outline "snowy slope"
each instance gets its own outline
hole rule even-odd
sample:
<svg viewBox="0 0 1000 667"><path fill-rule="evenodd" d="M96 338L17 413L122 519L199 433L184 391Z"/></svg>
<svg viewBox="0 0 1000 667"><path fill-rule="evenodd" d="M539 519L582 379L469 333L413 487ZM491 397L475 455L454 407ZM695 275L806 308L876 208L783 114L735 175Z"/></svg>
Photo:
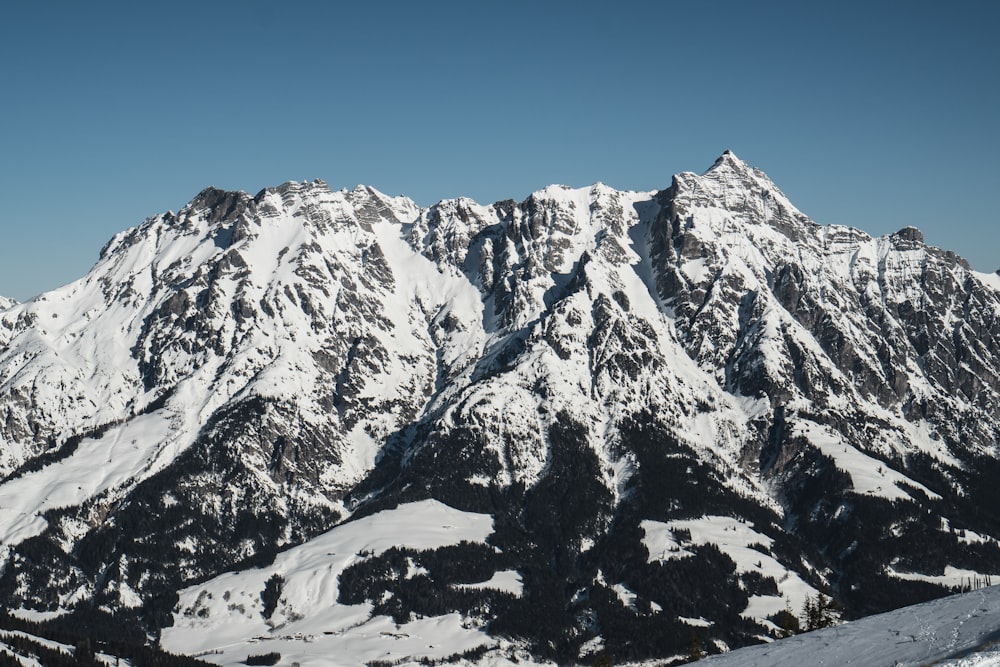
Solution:
<svg viewBox="0 0 1000 667"><path fill-rule="evenodd" d="M870 617L862 620L791 637L771 644L746 648L725 655L709 657L703 664L715 667L798 667L802 665L864 665L868 667L899 667L935 664L950 667L983 667L1000 663L1000 650L996 645L1000 635L1000 587L991 587Z"/></svg>
<svg viewBox="0 0 1000 667"><path fill-rule="evenodd" d="M394 412L414 410L423 388L395 381L427 382L428 363L419 356L425 334L409 324L420 312L406 285L398 286L378 247L372 227L382 216L412 215L413 202L385 198L371 190L332 193L322 184L290 184L249 197L207 189L179 213L157 216L111 240L91 273L79 281L8 311L2 315L7 338L1 361L0 389L8 405L30 404L31 412L10 410L0 429L7 470L14 468L48 443L140 415L160 398L165 413L185 416L175 430L176 452L190 445L198 429L223 406L254 396L274 397L303 396L308 398L295 408L302 428L326 433L341 459L341 470L321 481L328 487L347 484L366 468L365 427L376 433L392 428ZM363 345L372 376L343 395L330 395L343 360ZM396 325L392 342L400 356L376 366L374 356ZM359 422L355 413L362 401L368 409L393 404L380 411L378 425ZM368 316L399 300L391 318ZM343 283L365 287L364 296L335 288ZM218 220L214 207L225 207L230 217ZM347 385L353 374L346 372L338 385ZM339 403L335 419L330 413L331 403Z"/></svg>
<svg viewBox="0 0 1000 667"><path fill-rule="evenodd" d="M272 565L262 569L227 574L182 592L173 624L163 635L162 645L171 652L204 653L219 664L241 664L248 654L276 651L300 664L330 664L325 656L342 655L345 663L359 664L373 659L394 660L408 657L444 657L481 646L491 646L497 642L456 614L398 625L389 617L373 615L371 605L337 605L339 576L352 563L396 547L431 549L466 541L483 542L493 529L491 517L454 510L435 501L422 501L379 513L337 528L279 556ZM284 580L275 610L264 619L261 594L269 578L279 576Z"/></svg>
<svg viewBox="0 0 1000 667"><path fill-rule="evenodd" d="M696 626L720 650L777 636L776 614L819 591L834 595L853 617L941 595L969 581L1000 573L996 443L1000 437L1000 283L907 228L885 237L809 221L764 174L727 152L705 174L681 173L660 193L549 186L518 202L443 201L426 209L365 187L332 192L323 182L285 184L253 195L207 188L179 212L157 215L110 240L91 273L70 285L0 311L0 592L9 606L58 613L80 604L123 617L178 650L224 650L225 660L242 660L256 636L284 642L282 652L299 652L301 634L377 658L386 624L419 625L391 654L446 657L413 637L445 636L463 651L498 645L493 655L560 662L593 660L602 652L624 661L678 655ZM445 510L478 522L468 535L441 536L429 529ZM271 576L280 574L291 597L265 615L262 594ZM294 593L317 577L323 603Z"/></svg>

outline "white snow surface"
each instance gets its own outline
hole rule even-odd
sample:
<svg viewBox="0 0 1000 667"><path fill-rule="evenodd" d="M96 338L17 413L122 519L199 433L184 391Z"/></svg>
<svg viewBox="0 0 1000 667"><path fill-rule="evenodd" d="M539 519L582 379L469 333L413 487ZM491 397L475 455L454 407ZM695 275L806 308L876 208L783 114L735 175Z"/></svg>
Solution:
<svg viewBox="0 0 1000 667"><path fill-rule="evenodd" d="M481 542L493 531L492 516L461 512L431 499L402 506L344 524L300 546L279 554L273 564L265 568L225 574L181 592L173 627L164 630L161 642L165 650L190 654L207 652L203 659L226 665L239 665L250 653L280 652L284 660L305 665L358 665L370 660L397 660L422 657L439 658L483 645L494 646L499 643L456 613L434 618L415 618L399 627L388 617L372 616L371 604L349 605L338 604L339 574L352 564L395 546L419 549L433 549L466 541ZM262 617L261 593L267 580L276 573L285 579L278 607L269 621ZM510 573L498 573L491 585L514 587L520 580Z"/></svg>
<svg viewBox="0 0 1000 667"><path fill-rule="evenodd" d="M12 657L24 667L46 667L37 657L21 655L8 645L5 645L5 638L23 638L49 649L63 653L68 660L75 652L74 646L59 643L20 631L0 631L0 654ZM97 651L95 657L98 662L108 666L123 667L129 667L130 661L114 657Z"/></svg>
<svg viewBox="0 0 1000 667"><path fill-rule="evenodd" d="M844 440L844 436L824 426L804 420L794 424L793 433L804 436L824 454L833 459L837 467L850 474L855 492L862 494L877 495L891 500L910 497L909 493L900 487L898 483L904 483L918 488L931 498L939 500L940 496L921 484L894 470L882 462L867 455Z"/></svg>
<svg viewBox="0 0 1000 667"><path fill-rule="evenodd" d="M973 272L973 275L982 283L990 286L995 290L1000 291L1000 272L990 273Z"/></svg>
<svg viewBox="0 0 1000 667"><path fill-rule="evenodd" d="M914 667L931 664L952 667L983 667L1000 664L1000 651L997 646L1000 635L1000 585L909 607L762 645L749 647L709 658L700 663L712 667L784 667L857 665L867 667Z"/></svg>
<svg viewBox="0 0 1000 667"><path fill-rule="evenodd" d="M141 416L108 430L101 438L83 440L73 455L43 469L14 479L0 487L0 544L16 544L43 531L48 524L40 515L47 510L79 504L93 496L127 484L132 485L155 472L169 456L163 450L184 431L177 428L179 420L164 410Z"/></svg>
<svg viewBox="0 0 1000 667"><path fill-rule="evenodd" d="M898 571L892 567L887 568L886 573L893 577L906 580L917 581L924 581L948 587L959 588L972 586L975 581L991 581L995 579L1000 579L1000 572L980 572L946 565L941 575L930 575ZM997 570L1000 570L1000 563L997 563Z"/></svg>
<svg viewBox="0 0 1000 667"><path fill-rule="evenodd" d="M519 572L515 570L496 571L490 579L482 582L457 585L461 588L470 589L492 589L510 593L519 597L523 594L523 581Z"/></svg>
<svg viewBox="0 0 1000 667"><path fill-rule="evenodd" d="M779 596L751 596L747 607L742 613L768 627L774 625L766 618L786 608L801 610L807 598L818 593L796 573L783 565L767 552L774 541L740 520L721 516L706 516L699 519L673 521L668 523L649 520L641 521L640 526L644 532L643 543L649 553L649 562L694 557L693 553L683 547L690 545L714 544L734 561L737 572L756 572L773 578L777 582ZM690 541L681 542L676 535L677 530L690 531Z"/></svg>

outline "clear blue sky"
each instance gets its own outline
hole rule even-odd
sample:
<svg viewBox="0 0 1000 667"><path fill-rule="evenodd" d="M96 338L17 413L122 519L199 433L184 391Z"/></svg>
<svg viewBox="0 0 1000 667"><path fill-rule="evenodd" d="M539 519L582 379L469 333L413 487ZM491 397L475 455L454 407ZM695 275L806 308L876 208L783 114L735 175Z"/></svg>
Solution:
<svg viewBox="0 0 1000 667"><path fill-rule="evenodd" d="M819 222L849 224L880 235L910 224L923 229L928 242L955 250L983 272L1000 268L1000 38L1000 1L800 2L624 2L613 8L609 2L260 2L256 1L88 2L7 2L0 21L0 292L21 300L84 275L110 236L160 211L177 210L206 185L253 192L288 180L323 179L336 189L366 183L390 194L407 194L423 205L462 194L483 202L522 197L552 182L581 187L599 180L621 189L665 188L676 171L704 171L725 148L768 173L800 209Z"/></svg>

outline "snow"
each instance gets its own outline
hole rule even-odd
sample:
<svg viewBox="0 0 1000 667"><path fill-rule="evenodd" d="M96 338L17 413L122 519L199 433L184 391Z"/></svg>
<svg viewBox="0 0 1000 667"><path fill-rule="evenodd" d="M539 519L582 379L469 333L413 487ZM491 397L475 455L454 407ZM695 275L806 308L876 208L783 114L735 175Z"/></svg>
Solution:
<svg viewBox="0 0 1000 667"><path fill-rule="evenodd" d="M782 667L860 665L867 667L914 667L932 664L953 667L983 667L1000 664L1000 653L993 644L1000 638L1000 587L995 586L910 607L765 644L740 649L727 654L709 657L699 664L714 667Z"/></svg>
<svg viewBox="0 0 1000 667"><path fill-rule="evenodd" d="M491 516L461 512L432 499L406 505L346 523L302 545L279 554L272 565L265 568L225 574L181 592L172 627L164 630L161 642L166 651L190 653L212 651L204 659L228 665L237 665L250 653L280 652L284 659L306 665L330 664L326 656L341 655L349 664L362 664L369 660L394 660L412 656L442 657L487 644L492 646L497 642L457 614L412 620L398 627L389 617L372 617L370 604L348 605L338 604L339 576L349 565L395 546L429 550L465 541L483 542L494 528ZM277 610L269 621L262 618L260 594L267 580L276 573L285 580ZM501 572L484 585L519 592L520 578L516 572Z"/></svg>
<svg viewBox="0 0 1000 667"><path fill-rule="evenodd" d="M317 430L332 431L337 418L313 403L329 395L313 353L330 347L326 327L336 328L337 337L369 332L392 350L380 372L360 383L359 400L377 399L353 431L332 438L344 465L323 475L328 486L342 488L356 481L371 468L381 444L379 436L397 430L396 415L423 393L422 382L431 378L425 322L414 304L417 290L430 308L438 309L449 300L460 319L480 318L478 292L465 278L445 276L401 241L402 224L376 221L377 234L361 224L354 206L376 202L391 214L414 217L419 211L409 200L388 198L370 189L349 193L333 193L323 184L289 184L262 194L261 209L273 206L269 214L213 223L202 206L187 207L177 216L157 216L116 237L89 276L4 312L1 331L14 337L0 351L0 397L17 396L7 404L14 406L30 391L33 417L53 429L50 439L58 443L73 433L132 419L163 392L174 391L168 406L182 421L172 425L169 439L154 430L137 439L138 452L148 456L142 462L131 456L114 466L114 475L132 465L135 480L166 465L196 439L200 427L225 404L255 395L287 400L297 396L299 417ZM396 291L384 296L376 285L372 298L383 300L393 331L382 331L380 322L346 322L336 308L343 284L358 284L364 252L381 241L390 247L388 262L414 279L397 281ZM19 541L44 529L44 523L35 513L52 506L25 501L0 504L10 516L0 518L0 535ZM162 306L187 286L189 300L200 286L207 286L208 305L200 308L216 344L214 349L184 325L185 314ZM34 454L32 443L6 437L0 425L0 473L9 471ZM87 479L82 455L32 479L45 499L52 479L71 469ZM155 356L163 384L152 389L144 386L137 361ZM82 483L76 494L63 493L59 502L76 504L123 481L110 479L93 489ZM232 317L231 304L269 304L274 313L256 312L241 322ZM303 294L319 312L333 312L332 321L318 328L297 301ZM454 349L470 357L479 352L475 335L463 348L457 340ZM166 347L151 352L149 339L161 337ZM31 426L11 417L6 421L28 433ZM150 332L144 329L152 316L163 317ZM33 318L45 327L25 326ZM402 406L382 411L384 404Z"/></svg>
<svg viewBox="0 0 1000 667"><path fill-rule="evenodd" d="M982 273L973 271L972 273L980 282L998 292L1000 292L1000 274L996 273Z"/></svg>
<svg viewBox="0 0 1000 667"><path fill-rule="evenodd" d="M38 623L42 623L59 617L68 612L62 611L41 611L23 608L7 610L13 616L25 620Z"/></svg>
<svg viewBox="0 0 1000 667"><path fill-rule="evenodd" d="M685 546L713 544L734 561L737 573L756 572L776 580L779 596L752 596L742 615L764 622L770 616L788 607L794 610L800 610L808 597L816 595L817 591L798 575L767 553L774 541L769 537L754 530L750 526L738 519L721 516L706 516L699 519L681 520L666 523L644 519L640 525L644 532L643 542L649 554L649 562L659 562L694 556ZM676 537L676 530L690 530L691 542L682 544Z"/></svg>
<svg viewBox="0 0 1000 667"><path fill-rule="evenodd" d="M16 637L23 638L49 649L61 652L69 662L76 650L74 646L60 643L45 638L20 631L1 631L0 636L0 655L12 657L24 667L44 667L44 664L34 657L27 657L18 653L4 644L5 637ZM129 667L132 663L119 657L98 652L94 655L98 662L109 667Z"/></svg>
<svg viewBox="0 0 1000 667"><path fill-rule="evenodd" d="M958 534L958 538L960 542L971 544L982 543L995 543L998 541L994 538L989 536L985 536L969 529L962 529Z"/></svg>
<svg viewBox="0 0 1000 667"><path fill-rule="evenodd" d="M522 578L519 572L515 570L497 571L489 580L483 582L468 584L461 584L456 587L467 589L492 589L510 593L518 597L523 596L523 583Z"/></svg>
<svg viewBox="0 0 1000 667"><path fill-rule="evenodd" d="M942 575L929 575L916 573L902 572L891 567L887 569L886 574L896 578L913 581L924 581L951 588L959 588L963 586L970 586L977 581L986 581L988 577L1000 579L1000 573L996 572L990 573L985 573L954 567L947 564Z"/></svg>
<svg viewBox="0 0 1000 667"><path fill-rule="evenodd" d="M938 667L1000 667L1000 647L994 646L983 647L983 651L977 651L975 654L953 660L937 663Z"/></svg>
<svg viewBox="0 0 1000 667"><path fill-rule="evenodd" d="M126 484L134 484L155 471L153 465L165 444L177 437L176 422L169 412L163 410L137 417L126 423L112 428L98 439L83 439L73 455L37 471L17 478L0 486L0 544L13 545L41 533L48 524L40 515L50 509L77 505L96 495Z"/></svg>
<svg viewBox="0 0 1000 667"><path fill-rule="evenodd" d="M44 667L36 659L22 656L5 646L4 646L2 637L0 640L0 655L11 658L23 667Z"/></svg>
<svg viewBox="0 0 1000 667"><path fill-rule="evenodd" d="M895 449L905 451L909 449L914 449L926 454L950 466L962 468L961 462L951 454L947 447L943 443L934 426L924 419L913 421L896 419L896 423L901 427ZM915 485L912 480L908 484Z"/></svg>
<svg viewBox="0 0 1000 667"><path fill-rule="evenodd" d="M921 484L892 469L886 464L863 453L847 442L842 435L822 425L802 420L794 422L792 433L796 436L804 436L825 455L832 458L837 468L846 472L850 475L855 493L875 495L889 499L910 499L910 494L898 485L902 483L918 488L932 499L940 499L940 496Z"/></svg>
<svg viewBox="0 0 1000 667"><path fill-rule="evenodd" d="M622 584L616 584L611 587L618 597L624 606L634 611L637 610L636 603L638 596L635 592Z"/></svg>
<svg viewBox="0 0 1000 667"><path fill-rule="evenodd" d="M73 652L73 648L65 644L50 640L21 631L13 630L15 631L5 631L8 635L22 637L30 640L48 648L64 652L70 654Z"/></svg>
<svg viewBox="0 0 1000 667"><path fill-rule="evenodd" d="M651 520L643 520L640 525L644 532L643 543L648 552L648 562L659 562L677 558L692 556L692 552L683 549L680 542L674 537L673 524L669 524Z"/></svg>

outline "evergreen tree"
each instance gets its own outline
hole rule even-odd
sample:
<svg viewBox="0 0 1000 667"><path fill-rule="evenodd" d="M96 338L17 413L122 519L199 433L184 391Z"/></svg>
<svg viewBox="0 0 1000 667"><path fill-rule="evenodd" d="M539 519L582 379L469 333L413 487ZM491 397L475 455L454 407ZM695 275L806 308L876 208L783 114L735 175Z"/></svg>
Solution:
<svg viewBox="0 0 1000 667"><path fill-rule="evenodd" d="M815 597L808 597L804 605L803 616L805 631L810 631L836 625L840 619L840 612L839 605L831 598L821 593L817 593Z"/></svg>
<svg viewBox="0 0 1000 667"><path fill-rule="evenodd" d="M785 638L802 632L802 628L798 618L786 603L786 608L776 613L771 619L780 629L780 637Z"/></svg>
<svg viewBox="0 0 1000 667"><path fill-rule="evenodd" d="M705 657L704 645L700 637L696 634L692 634L691 638L688 645L686 658L688 663L700 660Z"/></svg>

